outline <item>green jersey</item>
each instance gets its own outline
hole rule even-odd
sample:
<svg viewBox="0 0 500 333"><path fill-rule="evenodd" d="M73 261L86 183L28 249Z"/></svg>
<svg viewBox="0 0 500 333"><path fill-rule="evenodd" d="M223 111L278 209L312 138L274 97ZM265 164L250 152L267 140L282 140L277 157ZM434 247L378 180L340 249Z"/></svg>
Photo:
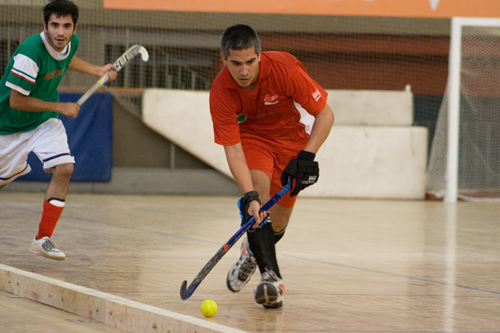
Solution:
<svg viewBox="0 0 500 333"><path fill-rule="evenodd" d="M59 113L55 112L30 112L11 109L9 100L11 88L24 95L50 102L59 102L58 86L67 70L72 59L78 48L79 42L78 36L74 34L71 41L62 53L58 53L52 48L45 37L45 33L43 32L26 39L16 50L10 60L0 84L0 135L8 135L21 132L26 132L34 129L49 119L58 117Z"/></svg>

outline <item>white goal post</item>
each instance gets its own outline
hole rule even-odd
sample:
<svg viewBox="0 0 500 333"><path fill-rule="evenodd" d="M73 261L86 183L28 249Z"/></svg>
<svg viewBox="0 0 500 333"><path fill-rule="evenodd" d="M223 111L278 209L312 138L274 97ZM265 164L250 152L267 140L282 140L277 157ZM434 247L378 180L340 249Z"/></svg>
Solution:
<svg viewBox="0 0 500 333"><path fill-rule="evenodd" d="M464 37L464 29L474 28L473 34L479 35L477 44L485 39L492 44L490 40L500 42L500 19L455 17L451 19L451 25L449 63L447 90L439 116L442 122L437 124L429 161L428 193L437 193L444 190L444 201L448 203L456 203L458 198L462 198L459 192L459 167L465 168L474 163L459 161L459 155L466 149L460 148L468 138L461 137L466 130L460 123L464 107L461 103L464 97L471 97L472 104L476 99L477 94L481 94L481 89L492 90L489 82L485 83L488 79L474 88L476 93L464 92L462 79L465 71L468 76L471 71L469 67L464 70L462 62L464 58L462 41ZM476 40L472 39L467 41L470 48L468 52L470 57L478 57L478 66L473 75L479 76L483 74L480 64L485 58L491 57L493 65L500 71L500 51L496 51L492 48L484 51L475 46ZM474 200L480 198L471 193L465 200ZM486 120L480 119L474 128L479 128ZM485 113L491 113L489 107L479 108ZM481 151L483 147L475 145L475 150ZM490 73L491 69L484 69L484 73ZM500 91L495 96L500 98ZM500 49L498 42L495 48ZM486 195L480 199L488 199ZM446 129L439 129L440 125ZM475 134L474 141L479 134ZM476 77L472 80L479 81ZM491 142L486 139L481 141ZM486 31L483 37L483 30ZM473 181L467 180L470 184Z"/></svg>

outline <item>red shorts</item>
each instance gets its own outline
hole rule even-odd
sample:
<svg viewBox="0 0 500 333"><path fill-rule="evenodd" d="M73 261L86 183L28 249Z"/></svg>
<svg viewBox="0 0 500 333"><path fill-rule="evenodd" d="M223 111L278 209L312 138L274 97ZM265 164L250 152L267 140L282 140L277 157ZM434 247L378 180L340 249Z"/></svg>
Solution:
<svg viewBox="0 0 500 333"><path fill-rule="evenodd" d="M258 140L251 140L247 138L244 143L242 142L243 149L248 167L251 169L256 169L264 172L271 178L270 192L269 194L271 197L284 187L281 184L281 175L283 171L288 164L290 160L296 157L297 153L300 149L293 153L286 152L284 153L277 153L273 151L265 144ZM289 192L277 203L278 205L291 208L294 205L298 196L290 197Z"/></svg>

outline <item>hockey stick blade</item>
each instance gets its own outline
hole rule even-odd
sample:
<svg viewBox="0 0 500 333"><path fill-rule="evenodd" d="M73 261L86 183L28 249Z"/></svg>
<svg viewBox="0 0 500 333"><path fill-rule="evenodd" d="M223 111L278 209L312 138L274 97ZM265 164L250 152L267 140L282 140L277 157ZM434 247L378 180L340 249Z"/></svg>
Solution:
<svg viewBox="0 0 500 333"><path fill-rule="evenodd" d="M149 55L146 49L140 45L136 44L131 47L116 60L113 64L117 69L119 71L134 58L139 54L141 55L141 59L146 63L149 59ZM84 93L76 103L79 107L96 91L106 83L109 79L109 72L107 72L90 88Z"/></svg>
<svg viewBox="0 0 500 333"><path fill-rule="evenodd" d="M140 46L139 51L140 55L141 53L141 58L143 61L144 62L148 62L149 59L149 55L147 51L144 47Z"/></svg>
<svg viewBox="0 0 500 333"><path fill-rule="evenodd" d="M255 221L253 217L251 217L248 222L244 225L226 242L206 264L197 275L187 288L187 280L182 282L180 290L180 296L182 300L187 300L192 295L199 285L220 260L241 237L247 231L254 225ZM292 179L287 184L266 203L261 209L261 211L267 211L287 193L291 190L292 184Z"/></svg>

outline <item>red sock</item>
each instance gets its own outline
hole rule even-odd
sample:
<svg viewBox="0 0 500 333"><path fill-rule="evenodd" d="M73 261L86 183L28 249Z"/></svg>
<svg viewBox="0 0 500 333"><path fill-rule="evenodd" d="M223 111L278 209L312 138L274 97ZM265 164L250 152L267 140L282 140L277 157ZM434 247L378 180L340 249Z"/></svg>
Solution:
<svg viewBox="0 0 500 333"><path fill-rule="evenodd" d="M41 220L39 226L39 231L35 239L39 239L46 236L50 238L62 213L64 207L59 207L52 204L44 200L43 207L43 211Z"/></svg>

